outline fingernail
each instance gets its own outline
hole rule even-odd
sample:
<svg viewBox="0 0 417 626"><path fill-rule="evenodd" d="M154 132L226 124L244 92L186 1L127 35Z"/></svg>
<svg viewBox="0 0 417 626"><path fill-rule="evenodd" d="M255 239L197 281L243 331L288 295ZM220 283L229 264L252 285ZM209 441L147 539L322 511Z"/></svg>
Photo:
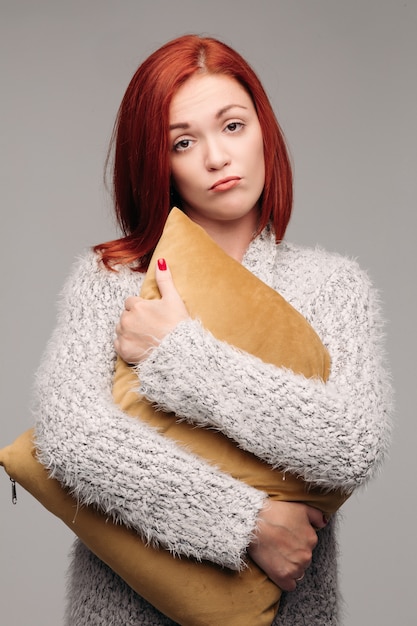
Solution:
<svg viewBox="0 0 417 626"><path fill-rule="evenodd" d="M167 267L166 262L164 258L160 258L162 259L158 259L158 262L157 260L159 270L164 271L168 270L167 269Z"/></svg>
<svg viewBox="0 0 417 626"><path fill-rule="evenodd" d="M326 526L328 524L329 520L329 518L325 515L323 513L323 522Z"/></svg>

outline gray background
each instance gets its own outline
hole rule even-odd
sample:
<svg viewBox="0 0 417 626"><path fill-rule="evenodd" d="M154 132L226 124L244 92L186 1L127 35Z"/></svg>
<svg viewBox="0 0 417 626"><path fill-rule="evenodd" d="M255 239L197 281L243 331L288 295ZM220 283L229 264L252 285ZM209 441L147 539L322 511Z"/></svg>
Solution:
<svg viewBox="0 0 417 626"><path fill-rule="evenodd" d="M54 322L56 297L75 257L87 246L114 236L111 206L102 184L102 168L116 110L130 78L140 61L166 40L189 31L216 35L240 51L254 66L269 93L288 140L295 164L296 204L287 239L320 246L357 257L382 292L388 325L388 348L397 394L397 423L391 457L379 479L344 505L341 532L341 581L345 604L345 625L410 626L416 624L415 568L417 555L412 480L416 473L415 435L416 333L413 323L416 309L415 263L417 131L416 116L417 5L415 1L357 0L186 1L95 0L45 1L0 0L1 128L1 324L2 332L0 445L5 445L32 423L29 409L32 380L40 355ZM18 506L11 506L9 480L0 472L0 624L57 626L62 620L65 573L71 533L20 489Z"/></svg>

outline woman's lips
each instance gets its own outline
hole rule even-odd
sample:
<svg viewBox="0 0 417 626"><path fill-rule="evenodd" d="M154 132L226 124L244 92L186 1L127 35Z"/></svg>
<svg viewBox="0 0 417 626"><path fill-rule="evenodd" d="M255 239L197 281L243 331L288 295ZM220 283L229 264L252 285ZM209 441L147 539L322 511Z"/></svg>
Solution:
<svg viewBox="0 0 417 626"><path fill-rule="evenodd" d="M229 190L238 185L241 179L238 177L227 177L229 178L222 179L213 184L210 190L216 192L220 192Z"/></svg>

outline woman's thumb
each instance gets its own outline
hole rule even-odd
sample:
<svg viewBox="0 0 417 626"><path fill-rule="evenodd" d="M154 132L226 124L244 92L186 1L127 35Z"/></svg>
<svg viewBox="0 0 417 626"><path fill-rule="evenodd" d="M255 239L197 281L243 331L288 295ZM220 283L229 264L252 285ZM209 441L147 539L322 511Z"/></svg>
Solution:
<svg viewBox="0 0 417 626"><path fill-rule="evenodd" d="M178 298L178 295L176 289L173 282L171 273L164 258L157 259L157 263L155 271L155 276L156 282L162 298L170 297L175 294Z"/></svg>

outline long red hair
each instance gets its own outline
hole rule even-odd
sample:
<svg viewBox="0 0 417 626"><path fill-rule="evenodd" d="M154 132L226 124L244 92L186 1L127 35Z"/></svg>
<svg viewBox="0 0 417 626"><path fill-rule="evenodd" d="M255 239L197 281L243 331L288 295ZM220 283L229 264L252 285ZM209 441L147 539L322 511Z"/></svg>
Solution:
<svg viewBox="0 0 417 626"><path fill-rule="evenodd" d="M277 241L282 239L291 215L292 203L292 171L283 135L266 94L255 72L237 52L218 40L194 35L185 35L169 42L150 55L137 70L128 86L118 112L109 151L113 161L113 189L116 218L124 234L122 238L95 246L94 250L100 253L108 270L118 263L134 263L135 270L146 271L152 253L160 237L169 212L178 197L173 200L170 176L169 110L173 97L181 85L196 72L227 75L238 81L247 91L253 100L263 134L265 162L265 183L260 203L259 232L270 222L273 226Z"/></svg>

